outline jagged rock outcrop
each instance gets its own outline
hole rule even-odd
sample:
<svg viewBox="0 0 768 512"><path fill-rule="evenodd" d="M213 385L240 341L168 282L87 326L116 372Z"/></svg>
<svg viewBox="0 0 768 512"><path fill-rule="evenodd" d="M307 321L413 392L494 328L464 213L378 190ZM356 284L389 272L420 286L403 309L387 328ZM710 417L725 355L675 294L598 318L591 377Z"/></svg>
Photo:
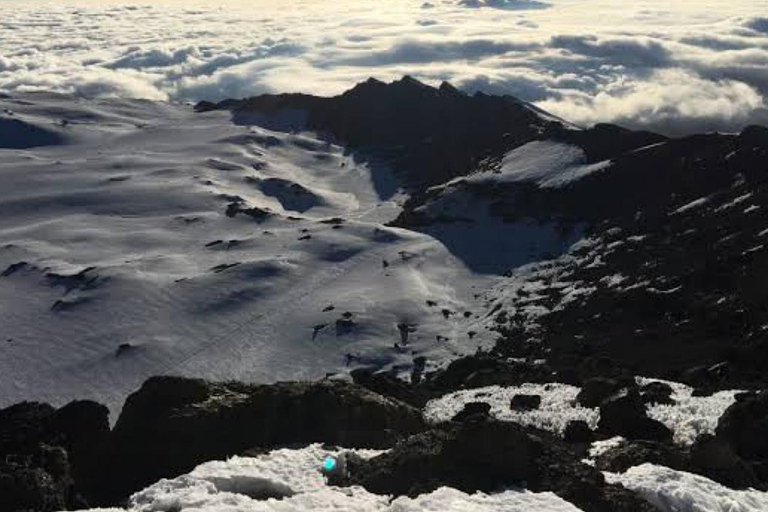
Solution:
<svg viewBox="0 0 768 512"><path fill-rule="evenodd" d="M401 437L421 430L423 425L420 411L402 402L387 398L355 385L338 381L280 383L272 385L250 385L239 383L210 383L200 380L171 377L154 377L145 382L141 389L129 397L111 435L105 457L113 463L111 473L100 484L100 501L110 503L163 477L175 476L189 471L202 462L234 455L254 447L268 448L286 445L322 442L350 447L382 448L392 445Z"/></svg>
<svg viewBox="0 0 768 512"><path fill-rule="evenodd" d="M534 139L552 123L560 124L540 115L535 109L511 96L468 95L447 84L434 88L407 76L389 84L371 78L336 97L324 98L299 94L265 95L243 100L229 100L214 104L205 101L197 105L197 111L230 110L236 123L253 123L268 126L283 125L287 117L298 119L301 126L293 126L324 133L369 157L388 162L393 168L402 170L405 181L417 188L444 182L456 176L469 173L487 157L500 156L506 151Z"/></svg>
<svg viewBox="0 0 768 512"><path fill-rule="evenodd" d="M658 421L648 417L645 406L638 392L633 389L625 389L603 401L600 406L600 419L598 425L599 430L609 435L617 435L632 439L638 439L664 441L672 441L673 434L670 429Z"/></svg>
<svg viewBox="0 0 768 512"><path fill-rule="evenodd" d="M766 488L767 482L761 480L747 461L741 458L728 443L711 435L703 435L691 446L640 440L624 442L600 455L596 460L596 467L602 471L622 473L633 467L646 463L650 463L705 476L728 487L737 489L754 488Z"/></svg>
<svg viewBox="0 0 768 512"><path fill-rule="evenodd" d="M737 401L725 411L718 423L717 430L717 438L725 442L742 458L747 461L753 470L762 481L768 484L768 391L764 390L758 393L752 393L737 395Z"/></svg>
<svg viewBox="0 0 768 512"><path fill-rule="evenodd" d="M333 476L328 482L334 485L360 485L374 493L415 496L447 485L468 492L491 492L505 487L524 484L533 491L552 491L588 512L649 512L656 509L623 487L608 485L598 470L580 462L578 454L565 446L561 441L546 433L514 424L489 420L476 416L459 424L454 423L436 427L400 442L389 452L369 460L347 455L345 472Z"/></svg>
<svg viewBox="0 0 768 512"><path fill-rule="evenodd" d="M76 401L56 410L48 404L25 402L0 410L0 510L17 511L25 510L45 512L86 505L86 497L92 492L93 474L101 470L99 456L109 430L107 408L91 401Z"/></svg>

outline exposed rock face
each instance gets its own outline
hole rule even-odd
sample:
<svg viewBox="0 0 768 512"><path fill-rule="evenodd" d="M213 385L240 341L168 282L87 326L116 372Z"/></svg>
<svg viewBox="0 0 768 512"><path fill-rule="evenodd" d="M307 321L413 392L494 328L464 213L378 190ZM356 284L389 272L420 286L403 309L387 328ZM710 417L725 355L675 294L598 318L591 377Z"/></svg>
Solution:
<svg viewBox="0 0 768 512"><path fill-rule="evenodd" d="M640 389L642 401L646 404L659 404L672 405L676 402L671 397L672 389L669 385L661 382L653 382L644 386Z"/></svg>
<svg viewBox="0 0 768 512"><path fill-rule="evenodd" d="M738 395L737 400L721 417L717 427L717 437L729 445L742 458L748 462L760 479L768 485L768 391L764 390L759 393Z"/></svg>
<svg viewBox="0 0 768 512"><path fill-rule="evenodd" d="M603 471L622 473L632 467L645 463L651 463L682 471L699 474L732 488L742 489L749 488L765 488L767 482L761 482L748 463L739 457L727 443L712 436L705 435L700 438L691 447L651 441L632 441L624 443L602 454L596 461L596 467Z"/></svg>
<svg viewBox="0 0 768 512"><path fill-rule="evenodd" d="M360 387L342 382L292 383L259 386L236 383L208 383L204 381L171 377L158 377L147 380L141 389L129 397L110 439L107 458L113 462L113 472L101 483L102 501L112 502L163 477L181 474L192 469L199 463L240 453L250 447L270 447L300 443L323 442L345 446L381 448L392 445L400 436L415 432L423 428L420 411L404 403L383 397Z"/></svg>
<svg viewBox="0 0 768 512"><path fill-rule="evenodd" d="M567 425L563 433L563 440L567 443L589 443L594 439L594 434L587 423L581 420L572 420Z"/></svg>
<svg viewBox="0 0 768 512"><path fill-rule="evenodd" d="M386 373L376 373L370 370L364 369L356 369L351 372L351 377L355 383L378 394L399 400L419 408L422 408L433 395L422 388L420 388L409 384L393 376Z"/></svg>
<svg viewBox="0 0 768 512"><path fill-rule="evenodd" d="M451 421L462 422L466 421L469 422L483 421L490 418L491 405L483 402L471 402L464 405L464 408L453 417Z"/></svg>
<svg viewBox="0 0 768 512"><path fill-rule="evenodd" d="M14 511L19 510L52 511L85 504L83 496L88 494L91 474L97 469L97 456L109 431L107 408L89 401L71 403L58 410L46 404L25 402L0 410L0 510Z"/></svg>
<svg viewBox="0 0 768 512"><path fill-rule="evenodd" d="M239 101L228 100L215 105L207 102L198 104L197 110L227 109L232 111L235 122L247 122L259 115L259 123L269 126L271 118L276 119L286 112L303 112L305 123L302 127L331 135L354 149L389 160L394 167L404 170L404 180L417 187L441 183L456 176L470 172L485 158L495 155L500 157L506 151L536 138L552 121L547 121L528 105L510 96L467 95L446 84L439 88L433 88L408 77L388 84L371 79L336 97L324 98L298 94L266 95Z"/></svg>
<svg viewBox="0 0 768 512"><path fill-rule="evenodd" d="M541 403L541 396L535 395L518 394L513 396L510 402L510 408L516 410L520 410L524 411L529 410L534 410L539 408Z"/></svg>
<svg viewBox="0 0 768 512"><path fill-rule="evenodd" d="M517 385L527 382L545 383L553 381L553 371L546 365L540 365L521 362L507 361L485 354L481 354L458 359L452 362L443 370L427 376L423 384L424 389L440 394L463 388L474 388L492 385Z"/></svg>
<svg viewBox="0 0 768 512"><path fill-rule="evenodd" d="M577 396L577 400L582 406L590 408L598 407L607 399L622 389L632 385L634 382L620 381L616 379L597 377L585 381L582 386L581 390Z"/></svg>
<svg viewBox="0 0 768 512"><path fill-rule="evenodd" d="M22 454L16 453L10 456L6 453L4 462L0 462L0 509L11 512L20 511L29 511L52 512L65 509L78 503L75 498L67 453L63 448L41 444L37 448Z"/></svg>
<svg viewBox="0 0 768 512"><path fill-rule="evenodd" d="M601 431L614 435L619 435L631 439L639 439L663 441L671 441L673 436L671 430L661 423L648 417L644 404L636 390L624 390L618 394L603 401L600 407L600 418L598 426Z"/></svg>
<svg viewBox="0 0 768 512"><path fill-rule="evenodd" d="M552 491L588 512L641 512L654 510L652 506L622 487L607 485L600 471L579 462L577 454L564 446L561 441L544 433L514 424L490 420L444 425L416 435L398 444L389 452L367 461L350 455L346 460L346 474L334 475L328 482L334 485L360 485L375 493L413 496L428 492L442 486L450 486L469 492L491 492L501 488L524 483L533 491Z"/></svg>
<svg viewBox="0 0 768 512"><path fill-rule="evenodd" d="M391 451L368 461L352 457L347 459L348 479L337 483L348 485L361 485L370 491L380 494L406 495L415 496L446 485L469 492L480 491L490 492L502 486L522 482L535 475L534 460L541 451L540 442L515 425L491 421L487 422L469 422L457 427L445 429L434 429L414 436L399 444Z"/></svg>
<svg viewBox="0 0 768 512"><path fill-rule="evenodd" d="M497 211L511 218L526 216L541 218L579 219L591 226L587 231L594 241L555 261L548 277L563 275L559 286L589 290L577 300L562 304L561 288L548 288L539 293L538 304L552 304L551 312L526 322L525 316L515 321L511 314L497 328L508 344L509 355L533 349L556 370L571 369L582 379L607 375L591 363L602 358L634 374L651 375L688 383L704 391L766 386L768 339L762 327L768 322L766 282L765 231L768 227L768 211L764 207L768 191L765 161L768 145L759 135L765 130L751 128L738 135L705 135L670 141L616 157L608 171L592 174L563 188L516 191L517 185L494 191ZM525 296L506 303L502 311L524 311ZM533 333L543 343L526 347L524 342Z"/></svg>

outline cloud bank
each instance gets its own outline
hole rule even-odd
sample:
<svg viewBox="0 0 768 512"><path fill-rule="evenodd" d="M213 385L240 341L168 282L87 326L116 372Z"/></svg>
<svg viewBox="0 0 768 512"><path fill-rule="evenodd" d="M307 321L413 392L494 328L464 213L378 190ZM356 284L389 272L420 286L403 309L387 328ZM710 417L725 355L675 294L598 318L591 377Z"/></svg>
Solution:
<svg viewBox="0 0 768 512"><path fill-rule="evenodd" d="M54 5L33 0L7 0L0 24L0 91L57 91L88 97L124 97L179 101L215 100L271 92L304 92L333 95L370 76L389 80L407 73L429 82L448 80L469 91L512 94L577 123L614 122L678 135L705 130L736 131L751 123L768 124L768 21L751 0L735 0L726 5L698 7L692 2L637 1L630 6L610 0L463 0L379 2L375 0L320 2L305 0L265 1L224 0L218 4L163 0L151 3L119 1L64 0Z"/></svg>

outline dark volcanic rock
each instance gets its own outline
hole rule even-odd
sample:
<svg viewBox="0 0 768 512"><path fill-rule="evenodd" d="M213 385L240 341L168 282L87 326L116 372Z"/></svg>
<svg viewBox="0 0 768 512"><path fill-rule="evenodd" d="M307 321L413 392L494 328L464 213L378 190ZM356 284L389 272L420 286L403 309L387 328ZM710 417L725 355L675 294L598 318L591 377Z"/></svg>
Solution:
<svg viewBox="0 0 768 512"><path fill-rule="evenodd" d="M230 110L236 123L269 124L272 118L280 118L282 113L300 111L306 113L305 123L301 128L329 134L354 149L389 159L396 168L405 170L405 181L417 186L437 184L473 170L479 161L491 155L501 156L506 151L538 137L542 129L553 122L543 118L527 104L509 96L467 95L453 88L433 88L408 77L388 84L371 79L336 97L324 98L299 94L265 95L240 101L227 100L218 104L200 103L195 109L202 111L217 109Z"/></svg>
<svg viewBox="0 0 768 512"><path fill-rule="evenodd" d="M578 453L569 449L561 441L546 433L514 424L492 421L486 421L444 425L414 436L400 443L387 453L367 461L351 455L346 458L346 473L333 475L328 481L333 485L360 485L375 493L413 496L429 492L443 486L451 486L469 493L478 491L491 492L507 487L525 483L529 489L537 492L552 491L587 512L652 512L656 509L629 490L617 485L608 485L600 471L580 462Z"/></svg>
<svg viewBox="0 0 768 512"><path fill-rule="evenodd" d="M642 399L636 390L625 390L604 401L600 407L600 418L598 426L601 431L615 435L620 435L629 439L640 439L662 441L672 441L672 432L665 425L648 417Z"/></svg>
<svg viewBox="0 0 768 512"><path fill-rule="evenodd" d="M335 485L360 485L375 493L414 496L434 490L445 485L469 492L481 491L490 492L505 486L521 483L534 477L536 456L541 452L541 442L528 434L516 424L493 422L472 422L444 429L435 429L413 436L397 445L389 452L369 460L352 457L347 459L347 474L329 482Z"/></svg>
<svg viewBox="0 0 768 512"><path fill-rule="evenodd" d="M622 382L616 379L597 377L585 381L582 386L581 390L577 396L577 400L582 406L590 408L599 407L602 402L627 386L627 382Z"/></svg>
<svg viewBox="0 0 768 512"><path fill-rule="evenodd" d="M651 441L628 441L604 453L596 459L596 467L602 471L622 473L632 467L646 463L651 463L668 467L673 469L690 471L690 461L687 449L679 446Z"/></svg>
<svg viewBox="0 0 768 512"><path fill-rule="evenodd" d="M728 441L741 456L751 460L768 459L768 390L755 394L747 394L737 395L737 401L726 410L719 420L716 432L718 437Z"/></svg>
<svg viewBox="0 0 768 512"><path fill-rule="evenodd" d="M357 369L350 372L354 383L381 395L399 400L421 409L432 396L424 390L416 386L410 384L392 375L382 372L377 373L368 369Z"/></svg>
<svg viewBox="0 0 768 512"><path fill-rule="evenodd" d="M102 454L106 446L110 434L109 411L107 407L92 401L84 400L72 402L57 410L53 419L53 427L64 439L63 443L67 450L72 469L71 473L76 485L77 491L87 497L96 494L97 476L103 472L103 465Z"/></svg>
<svg viewBox="0 0 768 512"><path fill-rule="evenodd" d="M640 387L641 397L645 404L664 404L671 405L676 402L671 398L672 388L667 384L660 382L653 382Z"/></svg>
<svg viewBox="0 0 768 512"><path fill-rule="evenodd" d="M563 440L568 443L590 443L594 438L594 433L586 422L582 420L572 420L567 425L563 433Z"/></svg>
<svg viewBox="0 0 768 512"><path fill-rule="evenodd" d="M546 365L504 360L487 354L478 354L480 355L469 356L453 361L443 370L427 376L423 385L425 389L436 392L449 392L463 388L474 388L492 385L517 385L528 382L539 383L551 382L553 378L551 369Z"/></svg>
<svg viewBox="0 0 768 512"><path fill-rule="evenodd" d="M0 410L0 454L17 453L24 453L36 450L41 443L54 444L58 441L57 437L52 427L55 410L51 405L35 402L23 402Z"/></svg>
<svg viewBox="0 0 768 512"><path fill-rule="evenodd" d="M740 457L728 443L713 436L706 435L699 438L690 449L690 471L701 474L728 487L740 489L766 487L768 479L761 483L752 466Z"/></svg>
<svg viewBox="0 0 768 512"><path fill-rule="evenodd" d="M541 396L535 395L518 394L513 396L510 402L510 408L516 410L534 410L539 408L541 403Z"/></svg>
<svg viewBox="0 0 768 512"><path fill-rule="evenodd" d="M345 382L325 381L314 383L283 383L259 386L236 383L208 383L204 381L172 377L157 377L148 380L141 389L128 398L110 439L104 458L110 461L112 469L101 483L101 502L112 503L158 479L177 475L191 470L199 463L240 453L251 447L271 447L289 444L320 442L352 447L384 447L392 445L400 436L422 429L421 413L407 404L380 396L366 389Z"/></svg>
<svg viewBox="0 0 768 512"><path fill-rule="evenodd" d="M596 467L602 471L622 473L632 467L646 463L650 463L705 476L728 487L740 489L749 488L759 488L764 487L748 463L740 458L725 442L709 435L705 435L700 438L690 447L668 443L661 443L650 441L628 441L602 454L596 461Z"/></svg>
<svg viewBox="0 0 768 512"><path fill-rule="evenodd" d="M489 404L482 402L471 402L464 405L463 409L456 414L452 419L452 421L459 422L463 422L467 421L472 422L488 420L490 417L491 406Z"/></svg>
<svg viewBox="0 0 768 512"><path fill-rule="evenodd" d="M52 512L66 509L71 505L80 504L74 499L73 486L67 454L63 448L43 444L25 454L6 455L0 463L0 510L11 512L33 511L38 512Z"/></svg>
<svg viewBox="0 0 768 512"><path fill-rule="evenodd" d="M764 487L768 487L768 391L764 390L758 393L749 393L737 395L737 401L727 409L720 419L716 431L718 440L725 444L748 465L750 471L762 482ZM740 464L730 462L720 473L730 473L739 482L745 482L744 471ZM719 460L732 461L733 457L725 448L718 446L715 452ZM733 471L728 470L732 467L736 467Z"/></svg>
<svg viewBox="0 0 768 512"><path fill-rule="evenodd" d="M0 410L0 511L46 511L61 510L68 507L86 505L79 493L87 494L88 476L95 471L94 458L109 430L106 407L91 403L98 409L98 418L93 415L94 407L71 404L57 411L48 404L25 402ZM74 485L78 477L83 480L83 485Z"/></svg>

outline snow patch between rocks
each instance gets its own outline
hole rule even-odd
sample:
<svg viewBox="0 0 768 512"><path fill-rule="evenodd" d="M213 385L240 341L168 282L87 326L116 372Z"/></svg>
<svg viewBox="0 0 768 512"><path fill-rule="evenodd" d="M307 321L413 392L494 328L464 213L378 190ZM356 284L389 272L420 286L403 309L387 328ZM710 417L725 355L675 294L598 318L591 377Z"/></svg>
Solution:
<svg viewBox="0 0 768 512"><path fill-rule="evenodd" d="M671 398L675 401L674 405L655 404L648 407L648 416L664 424L674 432L674 442L681 444L692 444L699 435L706 434L714 434L718 421L727 408L735 402L735 395L741 391L735 390L721 391L709 396L692 396L693 389L683 384L655 379L638 378L638 384L642 386L654 382L662 382L669 385L673 391Z"/></svg>
<svg viewBox="0 0 768 512"><path fill-rule="evenodd" d="M562 434L568 423L573 420L583 420L593 429L597 428L600 415L599 408L584 408L575 400L581 388L559 383L541 384L526 383L520 386L503 387L495 386L453 392L431 401L425 407L424 414L429 421L436 422L448 421L469 402L484 402L491 405L491 416L502 421L509 421ZM647 406L648 416L664 424L673 431L675 443L690 445L702 434L714 433L718 421L727 408L734 403L738 390L721 391L709 396L693 397L693 389L683 384L640 377L636 380L640 386L653 382L664 382L673 389L672 398L677 402L673 405L656 404ZM511 398L517 394L529 394L540 395L542 399L539 409L527 411L514 410L510 406Z"/></svg>
<svg viewBox="0 0 768 512"><path fill-rule="evenodd" d="M491 405L491 416L503 421L509 421L562 434L569 422L573 420L584 420L592 429L596 428L599 417L599 410L580 406L575 400L581 388L559 383L543 384L526 383L520 386L503 387L494 386L454 392L429 402L425 408L424 414L429 421L436 422L447 421L463 409L464 405L471 402L484 402ZM518 394L532 394L541 396L541 403L539 409L526 411L513 410L510 406L511 398Z"/></svg>
<svg viewBox="0 0 768 512"><path fill-rule="evenodd" d="M580 512L578 508L551 493L534 493L523 490L510 490L494 495L479 493L470 495L452 488L442 488L416 498L383 496L370 493L360 487L340 488L328 486L319 471L320 463L328 453L339 454L338 450L323 450L322 445L316 444L300 449L281 449L256 458L234 457L226 461L209 462L199 466L189 474L172 479L165 479L131 496L128 508L128 512L169 512L178 510L208 512L413 512L422 511L459 512L523 512L534 510L545 512ZM283 491L287 489L293 494L269 497L253 491ZM355 454L365 457L372 457L382 452L368 450L354 450Z"/></svg>
<svg viewBox="0 0 768 512"><path fill-rule="evenodd" d="M631 468L623 474L605 473L606 480L612 483L619 483L636 492L663 512L765 512L768 508L768 493L751 490L739 491L730 489L704 477L651 464L645 464Z"/></svg>

